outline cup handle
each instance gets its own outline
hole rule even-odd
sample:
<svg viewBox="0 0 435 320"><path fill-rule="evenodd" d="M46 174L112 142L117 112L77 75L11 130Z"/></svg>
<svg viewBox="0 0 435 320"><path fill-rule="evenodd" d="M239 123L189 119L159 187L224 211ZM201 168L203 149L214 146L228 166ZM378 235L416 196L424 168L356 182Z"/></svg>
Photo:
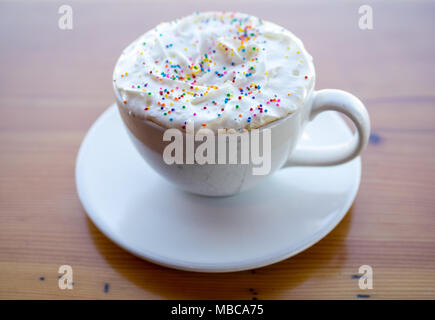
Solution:
<svg viewBox="0 0 435 320"><path fill-rule="evenodd" d="M347 92L335 89L324 89L313 93L314 95L311 110L309 116L309 120L313 120L320 112L332 110L338 111L344 114L353 121L358 134L353 136L351 140L343 144L324 146L311 147L298 145L290 156L284 167L291 166L328 166L341 164L351 160L360 154L368 142L370 133L370 121L368 113L362 102L358 98Z"/></svg>

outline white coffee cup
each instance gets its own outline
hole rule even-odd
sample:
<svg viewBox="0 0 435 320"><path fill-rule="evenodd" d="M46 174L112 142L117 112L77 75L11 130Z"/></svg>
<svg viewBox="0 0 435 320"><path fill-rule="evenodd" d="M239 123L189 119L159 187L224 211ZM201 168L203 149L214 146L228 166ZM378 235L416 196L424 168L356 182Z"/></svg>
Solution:
<svg viewBox="0 0 435 320"><path fill-rule="evenodd" d="M162 176L182 189L196 194L210 196L229 196L250 189L268 177L279 169L290 166L328 166L342 164L355 158L360 154L368 142L370 131L370 122L367 110L359 99L347 92L334 89L326 89L318 91L310 90L303 104L298 107L297 111L283 118L261 127L259 131L261 136L264 129L270 129L271 135L271 155L270 172L266 175L254 175L252 169L255 165L251 163L247 164L166 164L163 158L163 152L169 142L163 140L164 131L168 129L149 121L141 119L131 114L123 105L123 100L115 90L116 101L123 121L128 129L129 135L135 146L144 159ZM329 110L339 111L352 120L357 130L357 134L346 144L315 147L303 147L296 145L306 124L320 113Z"/></svg>

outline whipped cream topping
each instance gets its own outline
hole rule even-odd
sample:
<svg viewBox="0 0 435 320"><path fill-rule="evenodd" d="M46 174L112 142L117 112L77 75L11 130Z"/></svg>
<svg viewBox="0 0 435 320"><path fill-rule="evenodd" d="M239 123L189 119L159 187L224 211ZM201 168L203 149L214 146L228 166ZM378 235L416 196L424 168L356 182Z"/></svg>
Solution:
<svg viewBox="0 0 435 320"><path fill-rule="evenodd" d="M257 128L295 112L304 102L315 81L315 75L311 57L306 51L301 41L289 31L277 25L246 14L234 13L205 12L195 14L170 22L162 23L138 38L125 49L116 64L113 76L115 93L119 105L128 109L131 115L155 122L163 127L185 129L188 122L194 121L195 129L204 127L217 131L217 129L233 129L239 131Z"/></svg>

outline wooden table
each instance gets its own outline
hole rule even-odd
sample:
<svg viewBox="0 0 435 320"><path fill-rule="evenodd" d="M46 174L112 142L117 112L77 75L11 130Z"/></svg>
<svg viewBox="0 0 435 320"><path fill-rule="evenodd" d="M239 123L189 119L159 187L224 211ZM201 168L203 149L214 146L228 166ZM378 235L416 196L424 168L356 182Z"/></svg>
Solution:
<svg viewBox="0 0 435 320"><path fill-rule="evenodd" d="M63 31L58 28L58 9L63 2L31 1L7 1L0 4L0 298L13 299L22 298L161 299L229 298L244 299L296 299L315 298L362 299L435 298L435 109L434 76L435 72L434 3L425 1L373 2L374 29L362 31L358 27L360 2L288 2L251 0L238 3L230 0L197 4L192 1L165 1L127 3L67 1L73 8L74 19L73 30ZM196 11L222 9L249 12L287 27L303 39L308 50L315 58L318 79L317 88L334 87L353 92L365 102L372 119L372 141L364 153L362 183L355 203L339 226L317 244L295 257L258 270L226 274L199 274L166 269L132 256L107 239L88 219L77 197L74 179L75 160L79 146L88 128L113 100L111 77L113 66L122 49L137 36L157 23ZM359 265L372 265L374 273L374 290L359 290L357 277ZM74 290L58 289L58 268L66 263L74 269Z"/></svg>

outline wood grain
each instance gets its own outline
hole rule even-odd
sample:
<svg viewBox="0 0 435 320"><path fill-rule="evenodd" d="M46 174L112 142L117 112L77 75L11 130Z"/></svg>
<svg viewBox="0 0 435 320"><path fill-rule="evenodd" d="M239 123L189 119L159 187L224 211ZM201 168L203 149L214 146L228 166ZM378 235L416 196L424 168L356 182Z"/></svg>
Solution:
<svg viewBox="0 0 435 320"><path fill-rule="evenodd" d="M68 1L74 11L74 30L62 32L57 26L59 2L33 1L0 1L0 187L0 299L58 299L71 298L94 299L218 299L304 299L308 298L369 299L435 299L435 96L434 91L435 57L433 1L373 2L374 30L364 32L358 28L358 2L299 2L250 0L237 2L225 0L219 2L171 1L88 2ZM370 144L363 156L363 173L360 191L352 208L338 227L316 245L291 259L258 270L226 274L199 274L166 269L139 259L122 250L99 232L86 216L77 197L74 180L75 157L87 129L112 101L111 75L114 64L122 49L137 36L159 22L197 11L222 9L248 12L284 25L301 37L315 60L318 79L317 88L334 87L353 92L365 102L371 116L373 133ZM57 284L58 266L68 264L74 268L74 290L59 290ZM363 263L374 268L374 290L361 291L355 276Z"/></svg>

